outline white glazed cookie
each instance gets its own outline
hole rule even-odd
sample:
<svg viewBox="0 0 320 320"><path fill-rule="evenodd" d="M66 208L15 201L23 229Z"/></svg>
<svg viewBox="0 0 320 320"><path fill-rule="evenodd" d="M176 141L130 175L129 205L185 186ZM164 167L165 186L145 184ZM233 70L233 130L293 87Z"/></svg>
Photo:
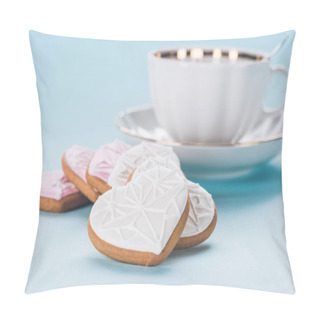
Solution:
<svg viewBox="0 0 320 320"><path fill-rule="evenodd" d="M189 194L190 200L190 208L188 217L186 225L180 238L176 246L176 249L188 248L199 244L206 240L212 233L216 225L217 219L217 214L215 204L213 200L211 195L203 188L198 184L187 180L187 186Z"/></svg>
<svg viewBox="0 0 320 320"><path fill-rule="evenodd" d="M171 147L164 146L154 143L146 142L142 142L122 154L110 175L108 180L108 184L112 187L125 185L129 176L135 168L149 158L159 157L163 157L167 158L171 160L178 166L180 166L180 162L177 156Z"/></svg>
<svg viewBox="0 0 320 320"><path fill-rule="evenodd" d="M190 200L190 207L189 216L185 227L181 237L187 237L194 236L204 231L208 227L210 223L213 219L215 214L215 207L214 202L211 195L203 188L197 183L194 183L188 180L187 181L187 187L189 192Z"/></svg>
<svg viewBox="0 0 320 320"><path fill-rule="evenodd" d="M185 178L180 168L176 166L176 164L169 159L165 158L158 157L154 158L150 158L137 167L131 177L131 181L134 181L142 173L156 167L161 166L175 170L184 178L188 189L190 200L190 207L189 214L186 225L180 239L177 244L176 248L184 248L197 245L207 239L213 231L217 220L217 216L214 202L211 195L203 188L199 185L190 181Z"/></svg>
<svg viewBox="0 0 320 320"><path fill-rule="evenodd" d="M159 166L174 170L184 179L185 179L185 177L180 167L174 161L169 158L163 157L158 157L160 156L156 157L149 158L136 167L132 173L129 180L133 180L137 177L142 173L148 170Z"/></svg>
<svg viewBox="0 0 320 320"><path fill-rule="evenodd" d="M161 263L171 252L179 239L187 220L189 208L189 199L185 179L174 170L159 166L141 173L132 181L125 186L115 187L98 198L91 211L88 224L89 237L97 250L114 259L125 262L146 265L155 265Z"/></svg>

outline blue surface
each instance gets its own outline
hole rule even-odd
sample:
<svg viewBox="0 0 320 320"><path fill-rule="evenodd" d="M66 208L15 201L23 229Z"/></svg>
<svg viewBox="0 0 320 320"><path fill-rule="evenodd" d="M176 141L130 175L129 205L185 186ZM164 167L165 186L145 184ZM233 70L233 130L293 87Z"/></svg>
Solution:
<svg viewBox="0 0 320 320"><path fill-rule="evenodd" d="M102 255L94 249L87 235L87 222L91 206L63 214L40 212L38 233L26 291L30 293L69 286L92 284L131 283L180 284L210 284L239 287L288 293L294 293L294 288L285 243L280 160L279 156L273 162L255 169L248 175L233 180L199 181L213 195L218 211L218 223L213 235L204 243L196 247L173 252L161 265L149 268L120 263ZM41 109L43 152L43 170L59 169L63 151L75 143L95 149L119 136L113 124L113 119L120 111L132 106L150 103L150 97L148 83L147 52L155 48L189 46L232 46L269 52L284 38L284 33L260 38L232 40L180 42L128 42L80 39L51 36L31 31L30 38L37 79L37 84ZM289 67L294 32L291 32L289 41L275 57L274 63L283 63Z"/></svg>

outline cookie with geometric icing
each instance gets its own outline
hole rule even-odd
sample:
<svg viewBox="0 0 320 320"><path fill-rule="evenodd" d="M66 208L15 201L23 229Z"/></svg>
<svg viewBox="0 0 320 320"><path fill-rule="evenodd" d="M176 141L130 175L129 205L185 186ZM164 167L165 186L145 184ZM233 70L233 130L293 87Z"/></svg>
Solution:
<svg viewBox="0 0 320 320"><path fill-rule="evenodd" d="M88 233L91 241L97 250L109 257L122 262L148 266L157 265L164 261L173 250L181 235L186 223L190 206L188 192L184 178L174 170L159 166L143 172L133 181L128 182L125 186L114 187L109 191L100 196L93 206L88 221Z"/></svg>
<svg viewBox="0 0 320 320"><path fill-rule="evenodd" d="M188 248L199 244L208 239L214 230L217 222L217 213L215 205L211 195L203 188L198 184L187 180L187 186L189 194L190 200L190 208L188 217L186 225L180 238L176 245L175 249L179 249Z"/></svg>
<svg viewBox="0 0 320 320"><path fill-rule="evenodd" d="M108 179L110 175L122 153L130 149L131 146L122 142L116 139L114 142L101 146L94 154L89 164L87 169L86 176L87 181L92 187L96 189L102 194L112 188L108 184Z"/></svg>
<svg viewBox="0 0 320 320"><path fill-rule="evenodd" d="M117 163L111 173L108 179L108 184L112 187L119 186L123 186L127 181L129 176L135 168L146 160L150 158L158 157L162 157L167 158L171 160L178 166L180 166L180 162L177 156L171 147L165 146L159 144L148 142L142 142L123 153L120 157Z"/></svg>
<svg viewBox="0 0 320 320"><path fill-rule="evenodd" d="M60 171L43 172L42 175L40 197L40 210L54 212L58 213L76 209L90 203L90 202L80 191L65 175L63 171L59 170Z"/></svg>
<svg viewBox="0 0 320 320"><path fill-rule="evenodd" d="M143 172L144 172L155 167L160 166L174 170L185 179L185 177L179 165L177 165L174 161L167 157L163 157L157 156L155 157L149 158L143 162L134 169L129 176L127 181L128 181L132 180L133 176L137 177L138 176Z"/></svg>
<svg viewBox="0 0 320 320"><path fill-rule="evenodd" d="M64 152L62 159L62 168L66 176L91 202L95 202L100 194L96 189L89 185L86 179L86 173L88 165L90 161L94 154L93 150L80 146L75 145Z"/></svg>
<svg viewBox="0 0 320 320"><path fill-rule="evenodd" d="M176 249L188 248L199 244L206 240L212 233L216 225L217 219L217 214L215 205L211 195L198 184L192 182L186 179L183 174L180 168L176 166L176 164L167 158L161 158L157 157L148 159L136 168L129 177L129 181L134 181L141 173L158 166L163 166L167 168L176 169L185 179L190 197L190 209L186 225L182 234L175 248Z"/></svg>

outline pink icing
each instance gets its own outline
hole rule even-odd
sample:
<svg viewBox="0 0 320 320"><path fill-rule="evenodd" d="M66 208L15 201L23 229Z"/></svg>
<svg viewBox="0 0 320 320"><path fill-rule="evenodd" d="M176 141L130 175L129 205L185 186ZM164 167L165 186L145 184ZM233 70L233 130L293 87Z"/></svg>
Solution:
<svg viewBox="0 0 320 320"><path fill-rule="evenodd" d="M86 182L86 171L89 163L94 154L94 150L88 149L84 147L75 145L68 149L65 154L66 158L66 161L69 166L80 178Z"/></svg>
<svg viewBox="0 0 320 320"><path fill-rule="evenodd" d="M42 178L40 195L43 197L59 200L69 195L79 192L79 189L75 187L73 183L72 184L64 174L63 171L54 171L50 172L42 172Z"/></svg>
<svg viewBox="0 0 320 320"><path fill-rule="evenodd" d="M112 143L108 144L102 146L97 150L92 159L89 167L88 171L90 175L95 176L101 179L107 183L109 177L121 154L131 148L131 146L120 141L116 140Z"/></svg>

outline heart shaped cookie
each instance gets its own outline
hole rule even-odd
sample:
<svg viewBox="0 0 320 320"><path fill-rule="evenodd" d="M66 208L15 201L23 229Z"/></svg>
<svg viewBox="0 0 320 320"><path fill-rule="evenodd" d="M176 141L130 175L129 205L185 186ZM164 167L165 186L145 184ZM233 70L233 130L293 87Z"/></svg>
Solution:
<svg viewBox="0 0 320 320"><path fill-rule="evenodd" d="M142 173L159 166L165 167L176 171L185 180L189 194L190 200L190 209L186 225L180 238L176 245L175 249L181 249L191 247L199 244L206 240L212 233L216 225L217 217L216 207L211 195L203 188L198 184L192 182L186 179L181 170L174 162L167 158L157 157L153 158L150 158L136 168L129 177L129 181L135 181Z"/></svg>
<svg viewBox="0 0 320 320"><path fill-rule="evenodd" d="M149 266L159 264L166 259L176 245L186 224L190 205L185 179L174 170L159 166L142 173L133 181L124 186L116 187L100 196L94 205L89 216L88 227L89 238L98 251L116 260L129 263Z"/></svg>
<svg viewBox="0 0 320 320"><path fill-rule="evenodd" d="M108 184L112 187L125 185L127 181L129 176L135 168L146 160L150 158L158 157L162 157L167 158L174 162L176 165L180 167L180 162L177 156L171 147L165 146L159 144L147 142L142 142L122 154L114 168L111 173L108 180Z"/></svg>

